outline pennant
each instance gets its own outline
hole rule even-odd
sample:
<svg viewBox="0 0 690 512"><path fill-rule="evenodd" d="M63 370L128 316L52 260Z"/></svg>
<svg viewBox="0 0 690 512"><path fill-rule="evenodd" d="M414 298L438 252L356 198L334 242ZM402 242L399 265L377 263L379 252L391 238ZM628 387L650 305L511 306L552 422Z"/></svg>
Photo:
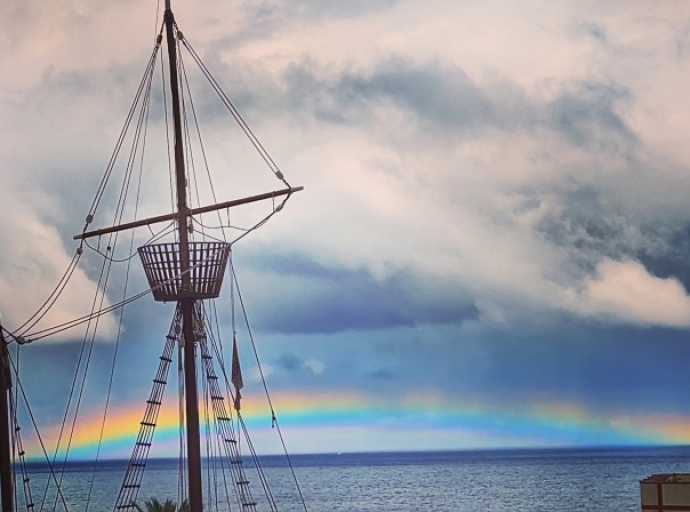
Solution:
<svg viewBox="0 0 690 512"><path fill-rule="evenodd" d="M243 382L237 348L236 339L233 335L233 348L231 372L231 381L235 389L235 394L234 407L238 412L240 409L240 403L241 395L240 391L243 387Z"/></svg>

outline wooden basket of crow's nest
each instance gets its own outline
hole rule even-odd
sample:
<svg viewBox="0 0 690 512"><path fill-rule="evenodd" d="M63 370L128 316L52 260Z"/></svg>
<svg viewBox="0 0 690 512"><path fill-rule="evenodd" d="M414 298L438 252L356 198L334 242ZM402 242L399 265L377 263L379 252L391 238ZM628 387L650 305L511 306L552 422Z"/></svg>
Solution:
<svg viewBox="0 0 690 512"><path fill-rule="evenodd" d="M215 298L219 295L226 266L230 251L230 244L222 242L188 242L189 250L188 279L182 274L182 263L179 243L173 243L151 244L140 247L138 252L144 267L144 270L155 300L163 302L185 299L204 299Z"/></svg>

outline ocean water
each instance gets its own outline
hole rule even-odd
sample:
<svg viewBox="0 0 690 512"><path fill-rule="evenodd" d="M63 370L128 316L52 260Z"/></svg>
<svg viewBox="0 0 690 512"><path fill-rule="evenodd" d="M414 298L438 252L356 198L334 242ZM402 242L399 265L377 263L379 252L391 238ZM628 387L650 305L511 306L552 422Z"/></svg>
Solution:
<svg viewBox="0 0 690 512"><path fill-rule="evenodd" d="M654 473L669 472L690 472L690 447L503 450L481 451L293 455L291 459L309 512L415 512L419 511L478 512L612 512L639 511L639 480ZM62 488L69 510L90 510L98 512L112 509L126 466L126 461L102 461L94 474L92 463L70 463L63 477ZM280 511L293 512L304 511L284 457L261 457L261 463ZM149 463L139 496L139 504L151 496L176 499L178 490L177 460L156 460ZM30 465L34 510L65 510L52 485L43 499L48 474L43 466ZM260 510L269 510L263 501L256 476L250 466L247 471ZM235 502L231 502L231 508L221 499L205 506L208 511L239 510ZM207 465L205 486L207 493L214 474ZM219 478L213 486L224 487Z"/></svg>

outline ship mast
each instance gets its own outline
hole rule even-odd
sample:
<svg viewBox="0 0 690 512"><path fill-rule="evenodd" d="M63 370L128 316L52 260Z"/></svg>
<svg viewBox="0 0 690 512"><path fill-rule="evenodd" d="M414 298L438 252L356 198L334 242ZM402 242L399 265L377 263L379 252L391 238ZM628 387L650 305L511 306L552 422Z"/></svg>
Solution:
<svg viewBox="0 0 690 512"><path fill-rule="evenodd" d="M11 374L9 366L9 360L8 345L0 324L0 440L0 500L2 505L1 512L13 512L13 481L11 467L10 428L9 394L11 387Z"/></svg>
<svg viewBox="0 0 690 512"><path fill-rule="evenodd" d="M191 512L202 512L201 458L198 405L195 360L195 346L193 322L194 299L184 298L179 301L182 313L184 369L185 406L189 501ZM188 232L189 214L186 197L186 174L185 169L177 67L177 48L174 25L174 16L171 9L170 0L166 0L164 17L170 73L170 83L174 129L174 146L180 264L180 270L183 290L190 290L190 276Z"/></svg>
<svg viewBox="0 0 690 512"><path fill-rule="evenodd" d="M184 389L189 512L202 512L203 504L199 415L195 356L196 340L195 315L196 301L218 297L225 267L231 244L227 243L189 241L190 223L194 215L205 213L278 197L301 191L304 187L292 187L211 205L192 208L188 206L186 192L187 186L182 114L178 75L178 39L183 38L177 28L170 4L170 0L166 0L164 18L169 66L174 135L175 184L177 199L177 208L175 212L90 231L85 230L72 238L80 240L173 220L177 221L177 243L161 243L146 245L138 249L155 300L162 302L176 301L181 315L181 344L184 372ZM242 501L242 506L255 511L255 503ZM275 174L287 185L280 172ZM0 444L0 458L3 448ZM0 512L10 512L4 508Z"/></svg>

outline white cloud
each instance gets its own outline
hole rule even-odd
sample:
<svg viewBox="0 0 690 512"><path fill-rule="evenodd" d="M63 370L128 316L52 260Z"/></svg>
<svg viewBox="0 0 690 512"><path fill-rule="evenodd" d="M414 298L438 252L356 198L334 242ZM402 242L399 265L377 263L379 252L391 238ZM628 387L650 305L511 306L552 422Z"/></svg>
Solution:
<svg viewBox="0 0 690 512"><path fill-rule="evenodd" d="M316 375L322 374L326 367L324 363L318 360L314 359L306 360L303 366L309 369Z"/></svg>
<svg viewBox="0 0 690 512"><path fill-rule="evenodd" d="M257 107L248 120L292 183L307 186L276 219L246 242L265 241L282 251L306 254L323 264L368 270L380 278L402 269L438 277L468 291L486 311L499 317L515 303L541 311L558 308L620 321L685 325L681 285L653 278L632 264L602 263L597 280L584 281L581 293L572 292L578 269L573 250L545 241L537 226L546 215L558 215L566 192L588 186L603 196L602 203L624 216L642 210L654 219L687 214L685 202L690 184L678 170L690 157L689 145L679 143L689 107L681 77L686 76L687 59L672 52L679 34L677 10L641 2L614 3L606 8L594 2L575 5L533 1L513 8L503 2L457 3L434 0L421 9L415 1L401 1L364 17L288 18L263 35L227 42L243 22L260 31L260 21L237 17L237 5L176 7L178 23L200 53L230 63L239 83L259 77L265 89L286 87L281 75L288 67L309 64L317 79L325 81L324 95L344 73L366 78L393 55L404 59L415 72L439 71L425 78L437 82L463 74L499 114L496 124L479 129L470 122L463 130L433 130L433 121L383 95L360 105L365 117L346 123L329 122L309 112L268 119ZM110 128L125 115L94 107L99 100L112 105L112 87L102 78L119 65L128 73L145 60L148 26L153 27L153 8L135 7L132 2L92 4L64 1L42 16L35 2L24 9L31 31L15 30L2 57L6 104L20 97L41 98L40 75L52 65L54 75L44 74L46 89L52 85L46 76L98 76L80 102L67 92L61 101L5 108L17 120L0 142L3 158L39 184L46 179L45 162L89 162L68 177L78 180L96 159L91 148L103 148L105 135L97 129L107 119ZM629 99L612 104L610 114L618 114L641 139L637 149L638 168L630 167L630 155L571 145L562 133L544 125L547 112L538 108L565 94L577 96L591 84L630 90ZM67 256L58 233L27 205L24 233L5 228L7 240L18 240L31 230L42 233L48 255L22 241L13 248L1 248L5 262L36 261L32 276L47 268L51 276L30 286L39 287L58 276ZM6 317L21 318L35 305L17 290L20 272L9 270L2 273L3 297L22 295L17 304L3 304ZM644 306L645 291L634 297L621 291L630 280L669 299L665 313ZM125 33L108 31L101 27L125 16L137 22ZM219 199L236 198L238 187L220 178ZM81 126L73 131L78 143L66 144L70 129L58 129L65 122ZM605 37L598 40L581 27L597 27ZM663 161L670 164L650 171L644 162ZM17 188L2 169L9 196ZM77 304L87 293L79 292L65 304ZM221 159L217 174L230 175ZM655 73L638 73L651 62ZM8 15L21 19L16 8L7 9ZM203 13L217 12L218 19L210 20ZM72 81L54 79L67 89ZM26 141L26 151L16 151Z"/></svg>
<svg viewBox="0 0 690 512"><path fill-rule="evenodd" d="M254 367L249 368L248 372L250 381L253 383L258 383L262 382L262 375L263 373L263 378L267 378L272 375L276 373L275 368L271 365L266 363L262 363L261 368L261 372L258 368Z"/></svg>
<svg viewBox="0 0 690 512"><path fill-rule="evenodd" d="M662 279L649 274L643 265L635 261L618 262L608 259L601 262L597 267L597 276L586 280L583 289L577 295L584 314L600 318L629 323L685 327L690 326L690 298L680 282L673 278Z"/></svg>
<svg viewBox="0 0 690 512"><path fill-rule="evenodd" d="M37 218L31 206L17 195L7 195L5 191L0 191L0 202L12 206L5 211L4 222L0 224L0 238L4 241L0 261L0 309L5 327L12 331L32 316L52 292L69 266L72 256L67 254L57 231L54 227ZM30 331L57 325L86 315L90 312L96 291L96 286L78 266L73 274L69 285L42 320ZM106 315L99 320L99 338L107 338L115 333L115 319L110 315ZM52 340L73 339L80 336L82 329L73 329L47 339ZM106 298L103 307L111 305Z"/></svg>

